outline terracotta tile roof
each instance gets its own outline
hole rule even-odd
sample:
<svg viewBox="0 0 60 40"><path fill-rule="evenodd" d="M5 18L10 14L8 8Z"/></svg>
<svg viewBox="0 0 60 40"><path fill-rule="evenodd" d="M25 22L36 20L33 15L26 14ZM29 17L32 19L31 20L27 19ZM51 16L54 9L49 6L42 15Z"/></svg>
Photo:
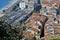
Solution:
<svg viewBox="0 0 60 40"><path fill-rule="evenodd" d="M53 0L50 2L47 0L42 0L43 5L44 4L48 4L51 5L57 3L57 5L60 5L60 1L58 0Z"/></svg>
<svg viewBox="0 0 60 40"><path fill-rule="evenodd" d="M47 18L43 15L41 16L40 16L39 20L41 21L46 19Z"/></svg>
<svg viewBox="0 0 60 40"><path fill-rule="evenodd" d="M30 19L30 22L36 21L34 19Z"/></svg>
<svg viewBox="0 0 60 40"><path fill-rule="evenodd" d="M49 19L45 24L49 24L50 23Z"/></svg>
<svg viewBox="0 0 60 40"><path fill-rule="evenodd" d="M28 27L32 26L33 27L43 26L36 23L32 25L32 23L28 23L24 26Z"/></svg>
<svg viewBox="0 0 60 40"><path fill-rule="evenodd" d="M44 4L49 4L49 2L44 0L44 1L41 2Z"/></svg>
<svg viewBox="0 0 60 40"><path fill-rule="evenodd" d="M49 4L51 5L57 2L51 1Z"/></svg>
<svg viewBox="0 0 60 40"><path fill-rule="evenodd" d="M38 33L39 30L35 28L30 29Z"/></svg>
<svg viewBox="0 0 60 40"><path fill-rule="evenodd" d="M58 36L60 36L60 28L55 28L55 30L54 34Z"/></svg>
<svg viewBox="0 0 60 40"><path fill-rule="evenodd" d="M39 13L35 13L35 11L32 16L36 16L34 15L39 16Z"/></svg>
<svg viewBox="0 0 60 40"><path fill-rule="evenodd" d="M60 2L57 2L57 5L60 5Z"/></svg>
<svg viewBox="0 0 60 40"><path fill-rule="evenodd" d="M60 24L52 23L52 26L60 26Z"/></svg>
<svg viewBox="0 0 60 40"><path fill-rule="evenodd" d="M39 20L37 21L42 21L46 19L46 16L41 14L38 15L37 13L33 13L34 16L31 16L30 20L28 21L32 22L36 21ZM33 24L31 23L27 23L26 26L31 26ZM38 25L37 23L36 25Z"/></svg>
<svg viewBox="0 0 60 40"><path fill-rule="evenodd" d="M33 24L32 23L28 23L24 26L29 27Z"/></svg>
<svg viewBox="0 0 60 40"><path fill-rule="evenodd" d="M44 27L45 33L44 31L46 37L47 34L49 36L50 33L47 28Z"/></svg>
<svg viewBox="0 0 60 40"><path fill-rule="evenodd" d="M36 23L32 25L34 27L37 26L35 27L42 26Z"/></svg>
<svg viewBox="0 0 60 40"><path fill-rule="evenodd" d="M55 10L56 8L55 7L51 7L50 10Z"/></svg>
<svg viewBox="0 0 60 40"><path fill-rule="evenodd" d="M56 18L60 23L60 16L59 14Z"/></svg>
<svg viewBox="0 0 60 40"><path fill-rule="evenodd" d="M58 18L56 19L60 19L60 15L56 17Z"/></svg>
<svg viewBox="0 0 60 40"><path fill-rule="evenodd" d="M60 22L60 19L57 20Z"/></svg>
<svg viewBox="0 0 60 40"><path fill-rule="evenodd" d="M36 13L33 13L32 16L31 16L29 21L31 22L25 24L27 25L24 26L28 27L32 26L31 31L37 32L37 33L41 31L37 28L40 26L43 26L38 24L39 23L32 23L36 21L41 21L46 19L46 16ZM28 35L24 37L29 38L33 38L34 36L35 35L31 36L33 35L29 32L23 32L24 35ZM38 33L37 35L39 35Z"/></svg>
<svg viewBox="0 0 60 40"><path fill-rule="evenodd" d="M26 38L33 39L34 37L33 33L32 35L31 32L29 32L23 31L24 38Z"/></svg>
<svg viewBox="0 0 60 40"><path fill-rule="evenodd" d="M45 20L46 17L44 15L36 13L33 13L33 14L30 20Z"/></svg>
<svg viewBox="0 0 60 40"><path fill-rule="evenodd" d="M45 32L44 30L45 38L45 40L50 40L50 33L47 28L44 28Z"/></svg>
<svg viewBox="0 0 60 40"><path fill-rule="evenodd" d="M54 26L59 26L60 24L53 22L51 21L53 20L48 19L48 21L44 24L48 24ZM52 18L51 17L51 19L52 19ZM58 23L58 20L57 21Z"/></svg>
<svg viewBox="0 0 60 40"><path fill-rule="evenodd" d="M29 20L37 20L39 18L35 16L36 17L33 17Z"/></svg>
<svg viewBox="0 0 60 40"><path fill-rule="evenodd" d="M60 33L60 28L55 28L55 32L56 32Z"/></svg>
<svg viewBox="0 0 60 40"><path fill-rule="evenodd" d="M31 32L29 30L28 32L24 31L23 32L24 35L31 34Z"/></svg>

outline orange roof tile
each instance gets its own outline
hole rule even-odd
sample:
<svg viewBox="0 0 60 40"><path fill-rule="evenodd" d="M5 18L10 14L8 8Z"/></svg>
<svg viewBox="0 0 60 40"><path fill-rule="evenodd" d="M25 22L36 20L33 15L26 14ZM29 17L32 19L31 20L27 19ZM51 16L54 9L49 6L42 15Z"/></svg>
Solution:
<svg viewBox="0 0 60 40"><path fill-rule="evenodd" d="M32 33L31 35L23 36L26 38L33 39L34 37L34 35Z"/></svg>
<svg viewBox="0 0 60 40"><path fill-rule="evenodd" d="M50 10L55 10L56 8L55 7L51 7Z"/></svg>
<svg viewBox="0 0 60 40"><path fill-rule="evenodd" d="M24 26L29 27L33 24L32 23L28 23Z"/></svg>
<svg viewBox="0 0 60 40"><path fill-rule="evenodd" d="M43 15L41 16L40 16L39 20L41 21L46 19L47 18Z"/></svg>
<svg viewBox="0 0 60 40"><path fill-rule="evenodd" d="M42 26L36 23L32 25L35 26Z"/></svg>
<svg viewBox="0 0 60 40"><path fill-rule="evenodd" d="M48 4L52 4L51 5L55 3L56 2L52 1Z"/></svg>
<svg viewBox="0 0 60 40"><path fill-rule="evenodd" d="M41 2L44 4L49 4L49 2L44 0L44 1Z"/></svg>
<svg viewBox="0 0 60 40"><path fill-rule="evenodd" d="M44 27L45 31L45 36L48 35L48 37L50 33L47 28ZM47 35L47 33L48 33L48 34Z"/></svg>
<svg viewBox="0 0 60 40"><path fill-rule="evenodd" d="M39 30L35 28L32 28L33 31L38 32Z"/></svg>
<svg viewBox="0 0 60 40"><path fill-rule="evenodd" d="M31 39L35 36L34 35L30 33L32 32L29 32L23 31L24 38L28 38Z"/></svg>
<svg viewBox="0 0 60 40"><path fill-rule="evenodd" d="M50 40L50 35L51 37L50 33L47 28L44 27L45 31L44 30L45 40Z"/></svg>
<svg viewBox="0 0 60 40"><path fill-rule="evenodd" d="M52 23L52 26L60 26L60 24Z"/></svg>
<svg viewBox="0 0 60 40"><path fill-rule="evenodd" d="M45 24L49 24L50 23L49 19Z"/></svg>
<svg viewBox="0 0 60 40"><path fill-rule="evenodd" d="M60 38L60 28L53 28L55 29L54 32L55 30L54 34L55 36L59 36Z"/></svg>

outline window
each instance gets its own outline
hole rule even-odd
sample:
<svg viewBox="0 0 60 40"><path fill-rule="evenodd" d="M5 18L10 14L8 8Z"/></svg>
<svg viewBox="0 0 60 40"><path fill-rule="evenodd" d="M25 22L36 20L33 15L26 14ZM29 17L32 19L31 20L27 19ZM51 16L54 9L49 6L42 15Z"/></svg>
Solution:
<svg viewBox="0 0 60 40"><path fill-rule="evenodd" d="M5 12L5 10L2 11Z"/></svg>
<svg viewBox="0 0 60 40"><path fill-rule="evenodd" d="M53 33L49 33L51 34L52 37L53 35Z"/></svg>
<svg viewBox="0 0 60 40"><path fill-rule="evenodd" d="M40 29L41 29L41 26L37 27Z"/></svg>
<svg viewBox="0 0 60 40"><path fill-rule="evenodd" d="M35 35L38 33L34 32L34 36Z"/></svg>
<svg viewBox="0 0 60 40"><path fill-rule="evenodd" d="M56 19L57 18L54 18L54 22Z"/></svg>
<svg viewBox="0 0 60 40"><path fill-rule="evenodd" d="M52 29L52 27L47 27L48 29Z"/></svg>
<svg viewBox="0 0 60 40"><path fill-rule="evenodd" d="M40 31L37 32L40 33Z"/></svg>
<svg viewBox="0 0 60 40"><path fill-rule="evenodd" d="M17 6L15 6L11 9L14 10L15 10Z"/></svg>
<svg viewBox="0 0 60 40"><path fill-rule="evenodd" d="M50 32L53 32L53 30L50 30Z"/></svg>
<svg viewBox="0 0 60 40"><path fill-rule="evenodd" d="M28 6L27 4L25 8L26 8L27 10Z"/></svg>
<svg viewBox="0 0 60 40"><path fill-rule="evenodd" d="M27 28L29 29L33 28L31 27Z"/></svg>
<svg viewBox="0 0 60 40"><path fill-rule="evenodd" d="M15 5L19 6L19 2L18 4Z"/></svg>

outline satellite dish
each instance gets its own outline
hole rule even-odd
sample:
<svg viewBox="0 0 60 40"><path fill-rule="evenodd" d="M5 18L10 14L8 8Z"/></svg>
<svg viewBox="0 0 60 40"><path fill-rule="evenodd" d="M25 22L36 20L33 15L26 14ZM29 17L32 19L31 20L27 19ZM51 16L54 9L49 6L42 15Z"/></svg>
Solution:
<svg viewBox="0 0 60 40"><path fill-rule="evenodd" d="M21 2L20 1L19 6L21 9L22 11L25 7L25 2Z"/></svg>

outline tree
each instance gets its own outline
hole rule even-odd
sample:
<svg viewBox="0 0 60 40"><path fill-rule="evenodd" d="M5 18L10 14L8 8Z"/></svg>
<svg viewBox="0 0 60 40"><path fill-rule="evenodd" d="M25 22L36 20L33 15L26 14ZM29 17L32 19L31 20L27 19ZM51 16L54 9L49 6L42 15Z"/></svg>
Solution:
<svg viewBox="0 0 60 40"><path fill-rule="evenodd" d="M47 19L43 20L43 23L41 20L42 24L41 33L40 38L44 37L44 31L45 23L47 22L48 18L49 17L45 16L46 18Z"/></svg>
<svg viewBox="0 0 60 40"><path fill-rule="evenodd" d="M8 28L7 27L11 28L9 27L11 26L5 23L3 22L5 21L0 21L0 38L1 40L5 37L9 37L11 35L9 35L7 30Z"/></svg>
<svg viewBox="0 0 60 40"><path fill-rule="evenodd" d="M52 38L49 40L60 40L60 38Z"/></svg>

